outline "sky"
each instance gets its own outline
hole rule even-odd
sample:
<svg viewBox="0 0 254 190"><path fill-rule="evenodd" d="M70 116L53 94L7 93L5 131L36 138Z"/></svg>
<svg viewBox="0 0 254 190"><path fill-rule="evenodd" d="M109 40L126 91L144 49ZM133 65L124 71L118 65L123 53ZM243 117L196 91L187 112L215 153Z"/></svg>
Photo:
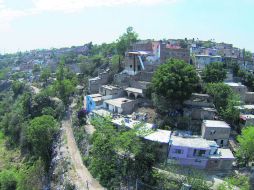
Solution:
<svg viewBox="0 0 254 190"><path fill-rule="evenodd" d="M52 48L69 47L75 45L82 45L91 41L98 44L105 42L111 42L116 40L119 36L125 32L128 26L132 26L139 35L139 39L154 39L185 38L205 40L213 39L217 42L221 42L232 43L235 47L244 48L254 52L254 0L0 0L0 53L10 53L18 51L23 51L35 49Z"/></svg>

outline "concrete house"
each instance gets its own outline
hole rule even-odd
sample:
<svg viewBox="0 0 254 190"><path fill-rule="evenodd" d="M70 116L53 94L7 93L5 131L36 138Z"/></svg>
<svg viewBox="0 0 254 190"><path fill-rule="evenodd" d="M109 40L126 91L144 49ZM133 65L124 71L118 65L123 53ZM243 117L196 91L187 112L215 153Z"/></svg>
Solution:
<svg viewBox="0 0 254 190"><path fill-rule="evenodd" d="M203 138L207 140L212 140L216 142L220 147L224 147L228 145L228 142L230 134L231 129L229 125L225 122L224 121L208 120L204 120L202 124L201 133Z"/></svg>
<svg viewBox="0 0 254 190"><path fill-rule="evenodd" d="M213 120L215 117L217 112L215 108L214 109L214 105L212 102L211 97L207 94L203 94L193 93L190 99L184 102L184 116L190 117L193 120L202 120L206 119Z"/></svg>
<svg viewBox="0 0 254 190"><path fill-rule="evenodd" d="M232 164L235 159L232 153L229 149L222 149L218 148L218 146L215 141L207 140L199 137L186 135L181 135L172 135L169 144L169 154L168 158L169 158L168 162L171 163L178 164L184 166L194 167L199 169L216 170L231 170Z"/></svg>
<svg viewBox="0 0 254 190"><path fill-rule="evenodd" d="M169 144L171 133L171 131L166 130L156 129L153 124L149 123L142 123L143 124L140 128L140 130L137 130L137 135L146 141L153 144L157 162L164 162L168 159ZM136 126L142 122L128 118L119 117L121 118L112 119L112 123L119 128L119 127L123 127L123 126L129 129L133 129Z"/></svg>
<svg viewBox="0 0 254 190"><path fill-rule="evenodd" d="M116 86L108 85L102 85L99 89L100 94L104 96L111 96L115 97L119 96L118 97L122 95L123 91L122 89Z"/></svg>
<svg viewBox="0 0 254 190"><path fill-rule="evenodd" d="M190 49L188 48L182 48L178 45L172 45L169 43L161 43L160 58L160 62L163 63L168 59L179 59L185 61L186 63L190 63Z"/></svg>
<svg viewBox="0 0 254 190"><path fill-rule="evenodd" d="M107 84L109 77L109 73L108 71L104 71L100 73L99 73L98 77L93 78L89 79L88 84L88 90L90 94L98 93L101 86Z"/></svg>
<svg viewBox="0 0 254 190"><path fill-rule="evenodd" d="M106 100L104 101L103 106L105 109L110 111L111 112L121 114L131 114L135 107L137 101L125 98L115 98L117 99L112 99Z"/></svg>
<svg viewBox="0 0 254 190"><path fill-rule="evenodd" d="M156 129L151 132L151 133L144 137L144 139L148 141L153 143L155 148L158 162L165 162L167 160L169 148L169 144L171 133L171 131L158 129Z"/></svg>
<svg viewBox="0 0 254 190"><path fill-rule="evenodd" d="M235 93L239 95L242 101L243 100L244 102L246 93L248 91L247 87L244 85L240 83L229 82L225 82L225 84L227 84L234 92Z"/></svg>
<svg viewBox="0 0 254 190"><path fill-rule="evenodd" d="M195 64L198 69L203 69L208 65L211 63L216 62L222 62L222 57L220 56L203 55L202 55L195 55Z"/></svg>
<svg viewBox="0 0 254 190"><path fill-rule="evenodd" d="M246 92L245 97L245 103L250 104L254 104L254 92Z"/></svg>
<svg viewBox="0 0 254 190"><path fill-rule="evenodd" d="M235 106L235 108L239 110L241 114L254 114L254 105L241 105L239 106Z"/></svg>

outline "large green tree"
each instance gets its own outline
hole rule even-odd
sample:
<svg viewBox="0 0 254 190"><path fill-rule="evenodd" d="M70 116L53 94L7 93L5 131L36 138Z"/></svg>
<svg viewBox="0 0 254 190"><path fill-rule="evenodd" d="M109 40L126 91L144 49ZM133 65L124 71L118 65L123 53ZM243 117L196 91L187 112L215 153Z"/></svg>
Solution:
<svg viewBox="0 0 254 190"><path fill-rule="evenodd" d="M218 111L222 109L225 110L227 106L228 102L227 100L233 95L233 91L232 90L229 86L223 83L210 83L206 85L205 89L209 95L210 94L213 98L213 101L215 105L215 106L218 110Z"/></svg>
<svg viewBox="0 0 254 190"><path fill-rule="evenodd" d="M120 55L124 55L126 51L129 47L132 44L130 43L136 42L138 38L138 34L134 31L133 27L128 27L126 31L127 32L122 35L121 35L117 41L116 45L117 53Z"/></svg>
<svg viewBox="0 0 254 190"><path fill-rule="evenodd" d="M58 127L57 123L53 117L46 115L42 115L44 116L37 117L32 120L31 121L27 128L26 133L27 138L32 147L32 151L34 152L36 156L40 157L45 162L46 166L49 166L49 163L51 159L52 147L51 147L53 142L54 136L58 131Z"/></svg>
<svg viewBox="0 0 254 190"><path fill-rule="evenodd" d="M240 162L246 166L249 162L254 161L254 126L249 126L249 127L242 129L242 134L237 137L239 144L240 145L237 151L237 157Z"/></svg>
<svg viewBox="0 0 254 190"><path fill-rule="evenodd" d="M98 177L103 186L110 188L115 187L119 187L120 184L128 185L130 181L134 182L137 178L141 179L147 177L152 169L154 159L154 155L151 153L152 149L141 141L141 139L137 136L136 129L130 130L126 130L125 127L117 129L111 123L110 119L103 119L97 118L92 121L92 124L96 127L96 131L93 135L92 140L93 145L91 150L90 165L91 172L97 177Z"/></svg>
<svg viewBox="0 0 254 190"><path fill-rule="evenodd" d="M182 104L182 102L190 97L190 95L194 92L196 87L197 87L199 80L198 76L193 66L188 64L181 60L171 59L166 61L166 63L161 65L156 71L153 77L152 82L152 88L153 90L157 95L162 97L168 101L175 104L178 103Z"/></svg>
<svg viewBox="0 0 254 190"><path fill-rule="evenodd" d="M51 72L50 68L47 67L43 69L40 76L40 80L46 84L44 85L47 85L49 77L51 76Z"/></svg>
<svg viewBox="0 0 254 190"><path fill-rule="evenodd" d="M12 88L14 95L14 97L16 97L20 94L22 94L25 87L25 84L19 81L14 81L12 84Z"/></svg>
<svg viewBox="0 0 254 190"><path fill-rule="evenodd" d="M205 68L203 72L203 77L204 81L208 83L212 82L216 83L217 82L222 82L226 77L226 70L224 68L223 63L219 62L213 62L215 63L208 64Z"/></svg>
<svg viewBox="0 0 254 190"><path fill-rule="evenodd" d="M227 85L223 83L208 83L205 88L206 92L212 96L215 106L219 113L223 118L225 120L229 123L232 124L238 124L239 118L240 113L238 109L235 108L235 106L238 106L240 101L240 97L233 92L231 88Z"/></svg>

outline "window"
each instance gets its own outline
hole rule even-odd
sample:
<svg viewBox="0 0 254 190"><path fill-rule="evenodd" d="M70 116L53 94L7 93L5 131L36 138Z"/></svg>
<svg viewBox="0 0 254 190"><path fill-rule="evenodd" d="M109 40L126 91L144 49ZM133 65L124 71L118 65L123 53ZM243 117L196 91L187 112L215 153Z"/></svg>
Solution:
<svg viewBox="0 0 254 190"><path fill-rule="evenodd" d="M204 155L206 152L206 150L202 150L194 149L193 157L194 156L200 156L198 157L204 156Z"/></svg>
<svg viewBox="0 0 254 190"><path fill-rule="evenodd" d="M216 133L216 130L211 130L210 133L210 135L212 135Z"/></svg>
<svg viewBox="0 0 254 190"><path fill-rule="evenodd" d="M196 159L195 162L197 163L201 163L202 161L198 159Z"/></svg>
<svg viewBox="0 0 254 190"><path fill-rule="evenodd" d="M182 154L183 152L183 150L179 149L174 149L174 153L177 154Z"/></svg>

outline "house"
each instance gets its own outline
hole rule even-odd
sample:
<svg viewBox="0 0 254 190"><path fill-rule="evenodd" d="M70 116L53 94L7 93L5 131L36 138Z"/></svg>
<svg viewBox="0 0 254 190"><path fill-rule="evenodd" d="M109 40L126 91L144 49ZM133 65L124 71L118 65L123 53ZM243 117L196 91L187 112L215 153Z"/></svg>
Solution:
<svg viewBox="0 0 254 190"><path fill-rule="evenodd" d="M239 95L241 100L245 100L245 96L247 91L247 87L244 85L240 83L229 82L225 82L225 84L227 84L233 91L235 93Z"/></svg>
<svg viewBox="0 0 254 190"><path fill-rule="evenodd" d="M110 111L111 112L121 114L131 114L134 109L137 101L126 98L115 98L117 99L112 99L106 100L104 101L103 106L105 109Z"/></svg>
<svg viewBox="0 0 254 190"><path fill-rule="evenodd" d="M109 73L108 71L110 70L105 70L107 71L100 72L98 76L98 77L93 78L89 79L88 84L88 89L89 93L93 94L94 93L98 93L101 86L107 84L108 82L109 77Z"/></svg>
<svg viewBox="0 0 254 190"><path fill-rule="evenodd" d="M206 139L207 140L212 140L214 141L221 147L227 146L228 144L231 129L230 127L227 123L223 121L211 120L204 120L202 124L201 130L202 138Z"/></svg>
<svg viewBox="0 0 254 190"><path fill-rule="evenodd" d="M118 97L122 95L123 91L122 89L116 86L110 85L102 85L99 89L100 94L104 96L109 96Z"/></svg>
<svg viewBox="0 0 254 190"><path fill-rule="evenodd" d="M157 68L159 64L163 64L168 59L179 59L183 60L187 63L190 63L190 50L187 48L182 48L178 45L174 45L169 42L165 42L148 40L142 40L144 41L139 41L132 44L130 50L126 53L124 61L124 69L123 73L127 73L129 75L136 75L143 71L149 72L153 72Z"/></svg>
<svg viewBox="0 0 254 190"><path fill-rule="evenodd" d="M210 96L207 94L203 94L193 93L190 98L190 99L184 102L184 116L190 117L193 120L202 120L206 119L213 120L215 117L217 112L212 101Z"/></svg>
<svg viewBox="0 0 254 190"><path fill-rule="evenodd" d="M112 120L112 123L119 128L121 127L125 127L129 129L133 129L139 125L140 128L136 131L136 134L144 140L152 144L155 152L157 162L164 162L167 160L169 147L169 142L171 134L171 131L158 129L155 128L157 127L150 123L143 123L138 120L130 119L132 118L126 118L120 117Z"/></svg>
<svg viewBox="0 0 254 190"><path fill-rule="evenodd" d="M220 56L203 55L202 55L195 55L195 64L198 69L203 69L208 65L211 63L216 62L222 62L222 57Z"/></svg>
<svg viewBox="0 0 254 190"><path fill-rule="evenodd" d="M167 59L179 59L185 61L186 63L190 63L190 49L188 48L181 48L181 47L176 45L172 45L169 43L161 43L160 48L160 62L164 64Z"/></svg>
<svg viewBox="0 0 254 190"><path fill-rule="evenodd" d="M222 149L218 148L218 146L215 141L206 140L200 137L187 135L183 134L180 135L176 133L172 135L169 144L169 150L168 161L169 163L178 164L184 166L194 167L199 169L216 170L231 170L232 164L235 159L232 153L229 149Z"/></svg>
<svg viewBox="0 0 254 190"><path fill-rule="evenodd" d="M95 103L96 106L99 106L103 104L103 96L100 94L93 94L89 95ZM84 104L86 104L85 102L84 100ZM87 105L83 105L85 106Z"/></svg>
<svg viewBox="0 0 254 190"><path fill-rule="evenodd" d="M126 93L127 93L128 97L135 99L144 97L143 90L141 89L130 87L129 87L125 89Z"/></svg>
<svg viewBox="0 0 254 190"><path fill-rule="evenodd" d="M245 103L250 104L254 104L254 92L246 92L245 97Z"/></svg>
<svg viewBox="0 0 254 190"><path fill-rule="evenodd" d="M157 161L160 162L164 162L167 160L169 148L169 144L171 133L171 131L158 129L154 129L151 133L145 136L144 137L145 140L148 141L154 145L154 149L157 157Z"/></svg>
<svg viewBox="0 0 254 190"><path fill-rule="evenodd" d="M254 114L254 105L241 105L239 106L235 106L235 108L239 110L241 114Z"/></svg>

